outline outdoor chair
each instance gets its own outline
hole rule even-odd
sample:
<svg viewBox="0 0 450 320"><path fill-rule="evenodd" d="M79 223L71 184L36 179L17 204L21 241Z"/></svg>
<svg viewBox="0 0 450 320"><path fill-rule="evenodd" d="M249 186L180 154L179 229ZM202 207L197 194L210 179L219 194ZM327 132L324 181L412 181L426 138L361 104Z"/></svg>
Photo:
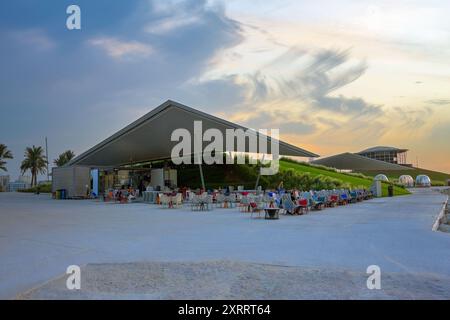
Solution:
<svg viewBox="0 0 450 320"><path fill-rule="evenodd" d="M329 196L329 205L330 207L334 207L334 206L338 205L339 199L339 195L334 193Z"/></svg>
<svg viewBox="0 0 450 320"><path fill-rule="evenodd" d="M250 203L248 196L243 196L240 201L239 204L239 211L242 212L247 212L249 211L249 207Z"/></svg>
<svg viewBox="0 0 450 320"><path fill-rule="evenodd" d="M359 201L358 195L357 191L353 190L352 190L348 193L350 197L350 203L355 203Z"/></svg>
<svg viewBox="0 0 450 320"><path fill-rule="evenodd" d="M219 193L219 194L216 195L215 200L216 207L221 207L223 206L225 201L225 197L224 195Z"/></svg>
<svg viewBox="0 0 450 320"><path fill-rule="evenodd" d="M223 204L223 208L232 208L236 201L235 199L237 199L232 195L227 195L225 196L224 197Z"/></svg>
<svg viewBox="0 0 450 320"><path fill-rule="evenodd" d="M318 200L322 202L324 208L330 206L330 198L328 192L325 190L323 190L319 192L318 191L317 196Z"/></svg>
<svg viewBox="0 0 450 320"><path fill-rule="evenodd" d="M301 210L302 214L304 214L308 213L309 209L309 204L307 199L302 198L297 201L297 203L299 206Z"/></svg>
<svg viewBox="0 0 450 320"><path fill-rule="evenodd" d="M349 195L344 191L341 191L340 195L339 196L338 204L343 205L345 205L349 203L350 199Z"/></svg>
<svg viewBox="0 0 450 320"><path fill-rule="evenodd" d="M208 195L206 192L199 196L195 195L191 203L191 210L194 211L208 211L212 209L212 205L213 201L212 200L212 196Z"/></svg>
<svg viewBox="0 0 450 320"><path fill-rule="evenodd" d="M282 206L285 211L286 214L292 214L292 215L296 214L300 214L301 206L293 202L291 198L290 194L284 194L282 197Z"/></svg>
<svg viewBox="0 0 450 320"><path fill-rule="evenodd" d="M195 194L195 193L191 191L187 191L186 194L186 201L188 202L192 202L193 198L194 200Z"/></svg>
<svg viewBox="0 0 450 320"><path fill-rule="evenodd" d="M206 193L204 193L201 198L201 208L202 210L206 210L208 211L212 209L213 200L211 195L209 195Z"/></svg>
<svg viewBox="0 0 450 320"><path fill-rule="evenodd" d="M183 198L181 193L177 193L175 197L173 197L172 202L172 204L173 206L179 208L177 207L182 207L183 205Z"/></svg>
<svg viewBox="0 0 450 320"><path fill-rule="evenodd" d="M192 211L196 211L200 210L201 201L199 200L202 200L198 197L200 196L195 195L192 197L191 204L191 209Z"/></svg>
<svg viewBox="0 0 450 320"><path fill-rule="evenodd" d="M373 194L372 191L368 190L363 189L365 190L363 190L363 195L365 200L368 200L373 198Z"/></svg>
<svg viewBox="0 0 450 320"><path fill-rule="evenodd" d="M320 201L314 196L309 192L305 192L303 195L304 198L308 200L308 203L311 209L317 210L321 210L323 207L323 202Z"/></svg>
<svg viewBox="0 0 450 320"><path fill-rule="evenodd" d="M265 208L265 204L262 202L251 202L250 205L251 216L252 218L254 213L258 213L258 216L261 217L261 213L263 212Z"/></svg>
<svg viewBox="0 0 450 320"><path fill-rule="evenodd" d="M170 201L171 201L170 197L164 194L161 194L160 197L160 203L162 208L169 208L170 206Z"/></svg>

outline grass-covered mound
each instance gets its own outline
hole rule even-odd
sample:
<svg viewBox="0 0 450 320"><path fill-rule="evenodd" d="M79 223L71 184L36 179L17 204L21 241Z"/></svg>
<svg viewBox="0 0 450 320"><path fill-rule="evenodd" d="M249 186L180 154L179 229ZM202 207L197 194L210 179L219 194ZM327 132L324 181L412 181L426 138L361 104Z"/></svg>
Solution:
<svg viewBox="0 0 450 320"><path fill-rule="evenodd" d="M395 170L391 171L383 172L383 174L387 175L390 180L393 181L397 180L401 175L410 175L415 179L416 176L421 174L429 176L432 182L432 186L443 186L447 184L446 180L450 179L450 174L419 168L412 168L412 170ZM369 171L364 171L363 174L370 176L374 176L381 172Z"/></svg>
<svg viewBox="0 0 450 320"><path fill-rule="evenodd" d="M280 159L280 169L278 174L271 176L260 176L260 184L264 189L271 188L276 188L282 180L285 188L288 189L297 188L303 190L315 190L341 188L370 188L373 182L372 178L359 174L341 173L332 168L307 164L288 159ZM231 185L235 186L242 185L247 189L253 189L258 175L258 166L249 164L241 165L236 164L230 165L203 165L203 171L205 179L205 184L208 189L230 186ZM196 188L201 186L200 174L198 165L183 165L178 167L178 185ZM409 194L407 190L399 186L394 186L394 195L400 195ZM383 196L387 196L387 190L388 184L383 183Z"/></svg>
<svg viewBox="0 0 450 320"><path fill-rule="evenodd" d="M283 158L280 162L280 167L281 171L288 169L293 169L299 172L304 172L308 173L313 176L317 176L321 175L340 180L348 185L353 188L358 188L363 187L369 189L373 182L373 178L360 173L345 173L336 171L335 169L323 166L312 165L307 163L298 162L294 160ZM394 195L405 195L410 193L406 189L398 185L394 185ZM388 183L382 183L382 188L383 196L387 196L388 192L387 189L389 185Z"/></svg>

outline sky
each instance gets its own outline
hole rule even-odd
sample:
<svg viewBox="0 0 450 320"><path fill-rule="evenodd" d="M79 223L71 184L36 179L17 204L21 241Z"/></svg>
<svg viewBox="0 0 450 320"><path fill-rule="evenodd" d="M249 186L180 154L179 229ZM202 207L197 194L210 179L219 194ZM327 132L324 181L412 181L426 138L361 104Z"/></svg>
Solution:
<svg viewBox="0 0 450 320"><path fill-rule="evenodd" d="M14 179L19 175L25 147L43 144L48 136L50 162L68 148L79 154L169 99L253 128L279 128L282 139L323 156L344 152L356 152L371 146L386 145L410 149L408 161L425 168L450 172L450 26L448 1L387 1L341 0L337 1L255 0L145 0L123 1L93 0L6 0L0 2L0 143L7 144L15 159L7 161L8 174ZM66 7L76 3L81 9L81 30L68 30Z"/></svg>

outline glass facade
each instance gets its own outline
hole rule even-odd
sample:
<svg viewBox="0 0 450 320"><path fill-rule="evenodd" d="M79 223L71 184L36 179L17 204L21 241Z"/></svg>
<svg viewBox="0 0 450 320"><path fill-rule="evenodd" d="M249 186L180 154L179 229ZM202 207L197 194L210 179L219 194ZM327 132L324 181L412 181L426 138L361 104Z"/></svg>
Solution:
<svg viewBox="0 0 450 320"><path fill-rule="evenodd" d="M395 150L391 150L387 151L376 151L372 152L360 153L360 155L373 159L395 164L406 164L406 156L407 152L399 152Z"/></svg>

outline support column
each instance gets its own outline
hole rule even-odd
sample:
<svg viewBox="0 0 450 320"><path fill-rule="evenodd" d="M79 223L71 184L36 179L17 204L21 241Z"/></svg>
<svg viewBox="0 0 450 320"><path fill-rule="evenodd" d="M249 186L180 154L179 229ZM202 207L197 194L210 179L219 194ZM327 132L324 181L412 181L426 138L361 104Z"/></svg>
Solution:
<svg viewBox="0 0 450 320"><path fill-rule="evenodd" d="M261 167L262 163L264 160L265 155L264 153L260 162L259 166L257 166L258 170L259 170L255 186L254 190L255 189L256 191L259 183L259 182L261 174Z"/></svg>
<svg viewBox="0 0 450 320"><path fill-rule="evenodd" d="M199 167L201 182L203 190L206 191L206 189L205 185L203 172L202 167L202 160L200 156L198 156L199 159L198 164L199 162Z"/></svg>

